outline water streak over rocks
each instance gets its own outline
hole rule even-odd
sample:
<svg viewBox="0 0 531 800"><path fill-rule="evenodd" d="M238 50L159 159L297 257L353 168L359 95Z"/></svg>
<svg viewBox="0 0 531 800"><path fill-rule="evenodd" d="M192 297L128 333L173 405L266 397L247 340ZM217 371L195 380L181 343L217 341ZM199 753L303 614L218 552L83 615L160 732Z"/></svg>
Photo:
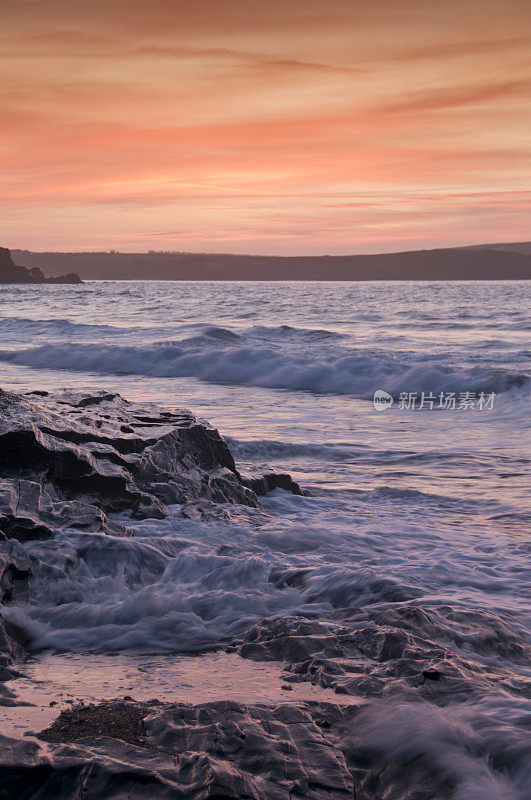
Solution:
<svg viewBox="0 0 531 800"><path fill-rule="evenodd" d="M181 505L183 517L209 519L225 514L223 506L235 503L260 510L260 502L252 486L263 494L278 485L300 494L300 488L285 474L245 480L238 472L227 444L213 427L184 410L167 411L150 404L131 403L116 394L102 392L87 394L65 390L52 396L45 392L17 395L0 391L0 600L4 603L11 599L15 590L19 596L32 572L31 558L16 544L49 539L61 530L86 534L133 535L127 526L108 517L110 513L128 510L135 519L164 518L167 514L166 503ZM0 616L0 668L4 668L14 655L17 649L4 629Z"/></svg>
<svg viewBox="0 0 531 800"><path fill-rule="evenodd" d="M268 619L250 628L233 647L242 657L260 661L283 661L291 673L286 680L294 682L309 681L324 688L332 688L336 693L366 698L396 695L429 700L442 704L480 696L501 687L514 697L528 697L531 686L524 676L517 678L508 665L504 668L499 664L486 666L479 658L481 642L475 655L466 656L455 646L480 636L485 640L500 637L499 650L506 660L525 666L529 658L529 650L517 634L482 612L464 615L454 634L454 643L443 643L451 629L446 620L459 617L453 609L426 609L416 605L383 610L361 609L336 623L302 619Z"/></svg>
<svg viewBox="0 0 531 800"><path fill-rule="evenodd" d="M354 797L366 800L526 800L530 781L526 737L529 653L525 641L525 545L519 527L506 534L490 518L519 512L518 503L458 493L435 481L433 466L419 485L408 472L392 483L388 468L417 453L401 433L397 449L351 442L341 433L338 443L305 452L288 442L287 451L319 468L320 453L340 453L332 469L353 463L348 492L319 489L302 498L292 480L269 469L293 467L274 446L275 463L265 463L271 434L263 428L248 467L258 477L242 479L223 438L188 412L163 412L158 407L129 403L113 393L0 396L1 529L0 580L4 619L0 627L0 703L15 705L17 681L11 679L24 651L75 651L87 664L90 653L103 653L110 664L117 654L189 653L196 670L198 652L226 649L217 655L239 661L236 676L269 662L279 693L265 696L260 680L238 702L206 702L181 680L178 693L152 704L131 685L89 700L97 704L65 711L33 741L0 738L1 800L176 798L180 800L288 800ZM445 453L440 436L429 452L421 446L413 469L423 470L429 453ZM383 454L386 472L372 477ZM179 674L166 667L165 675L179 685ZM257 494L274 489L261 506Z"/></svg>

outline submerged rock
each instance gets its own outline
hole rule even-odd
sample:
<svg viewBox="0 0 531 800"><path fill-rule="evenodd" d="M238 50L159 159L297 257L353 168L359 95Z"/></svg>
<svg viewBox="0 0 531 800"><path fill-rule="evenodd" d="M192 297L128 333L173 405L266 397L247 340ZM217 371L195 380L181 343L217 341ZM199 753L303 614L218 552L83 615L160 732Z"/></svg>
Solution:
<svg viewBox="0 0 531 800"><path fill-rule="evenodd" d="M262 496L272 491L277 488L283 489L296 495L302 496L302 491L299 485L293 480L289 474L281 473L268 473L259 477L244 479L244 484L254 491L258 496Z"/></svg>
<svg viewBox="0 0 531 800"><path fill-rule="evenodd" d="M288 674L286 680L293 683L310 682L323 688L332 689L336 694L368 699L394 695L399 695L443 703L495 691L502 684L516 697L528 697L530 683L524 676L518 677L508 668L493 664L487 671L482 661L455 651L449 642L442 643L435 640L435 633L451 631L444 619L451 614L447 608L427 612L419 607L411 606L385 610L359 610L333 622L300 618L270 618L250 627L230 648L244 657L255 661L283 661ZM529 662L529 649L517 634L505 628L506 645L503 651L506 659L508 652L516 665ZM420 625L415 632L398 627L403 619L431 619L427 626L433 638L428 638ZM475 624L485 635L493 620L481 612L477 612ZM492 630L501 633L502 629L498 623ZM467 627L473 622L466 620Z"/></svg>

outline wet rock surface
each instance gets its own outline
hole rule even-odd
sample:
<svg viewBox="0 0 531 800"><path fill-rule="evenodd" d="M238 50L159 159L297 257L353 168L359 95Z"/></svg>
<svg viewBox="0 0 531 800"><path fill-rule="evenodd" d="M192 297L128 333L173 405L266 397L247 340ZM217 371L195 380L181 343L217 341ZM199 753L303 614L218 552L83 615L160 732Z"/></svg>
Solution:
<svg viewBox="0 0 531 800"><path fill-rule="evenodd" d="M181 798L185 800L311 800L349 798L368 800L524 800L529 782L523 733L529 686L524 673L530 656L519 626L482 608L472 609L435 600L414 583L327 551L327 562L306 528L300 534L306 550L276 536L257 496L278 487L298 495L301 489L285 474L248 478L240 476L228 446L216 430L186 411L166 411L151 405L130 403L113 393L84 394L68 391L51 396L44 393L0 396L0 599L12 609L40 581L28 605L43 612L27 616L0 612L0 705L16 706L16 676L30 636L49 631L53 614L58 637L45 639L45 648L67 641L74 649L92 623L96 635L81 640L80 653L99 644L100 631L120 644L120 626L136 616L139 601L156 622L138 643L191 642L193 634L248 661L275 661L282 667L278 698L266 704L222 701L197 704L117 700L69 708L31 740L0 737L0 800ZM149 534L175 503L180 524L170 541L162 531L156 551ZM91 595L114 580L119 569L123 606L106 602L91 606ZM304 682L335 692L334 702L292 700ZM235 508L254 518L237 539L227 523ZM265 555L275 545L295 555L290 562ZM273 600L251 612L257 583L262 597ZM84 595L79 579L92 569Z"/></svg>
<svg viewBox="0 0 531 800"><path fill-rule="evenodd" d="M90 395L67 391L50 396L40 392L21 396L0 392L0 529L4 537L24 541L51 537L57 528L73 528L84 531L122 533L127 532L107 519L110 512L131 510L134 518L164 518L167 504L192 505L191 517L197 512L208 517L208 511L221 504L240 504L260 508L256 493L239 474L228 446L216 430L186 410L166 411L152 405L131 403L116 394L101 393ZM298 493L301 489L286 475L270 475L257 480L261 494L279 486Z"/></svg>
<svg viewBox="0 0 531 800"><path fill-rule="evenodd" d="M329 797L333 800L448 800L452 798L506 797L514 800L526 797L525 744L497 737L496 720L487 716L480 718L465 704L446 708L424 701L392 697L348 706L326 702L307 702L299 706L284 704L271 706L223 701L199 704L119 701L76 707L62 714L33 741L0 738L1 798L52 799L138 798L188 800L322 800Z"/></svg>
<svg viewBox="0 0 531 800"><path fill-rule="evenodd" d="M270 619L249 628L233 647L244 658L260 661L284 661L288 674L285 680L293 682L307 681L325 688L331 688L339 695L347 695L368 699L396 696L404 696L442 703L470 698L503 686L515 696L525 698L531 696L531 684L526 678L516 679L508 664L506 669L498 665L487 668L477 657L466 657L449 643L445 646L435 639L444 631L448 640L453 636L460 646L468 637L499 638L499 646L504 652L505 659L515 664L527 664L530 655L528 646L517 634L479 611L472 620L470 613L456 626L456 611L450 608L424 609L414 605L386 610L364 611L338 620L337 624L305 619Z"/></svg>
<svg viewBox="0 0 531 800"><path fill-rule="evenodd" d="M38 735L42 743L0 739L0 765L3 781L0 797L12 797L65 798L173 798L180 800L240 800L244 798L259 800L294 800L298 798L342 800L353 797L353 781L343 753L331 739L322 719L327 710L319 708L299 708L289 705L270 707L222 701L194 706L182 704L163 705L116 702L87 707L78 707L62 714L52 726Z"/></svg>
<svg viewBox="0 0 531 800"><path fill-rule="evenodd" d="M24 655L24 648L10 635L0 610L0 705L16 705L16 695L14 691L6 687L5 683L17 675L15 664L21 661ZM26 582L30 572L26 560L0 551L0 606L11 599L14 585Z"/></svg>
<svg viewBox="0 0 531 800"><path fill-rule="evenodd" d="M267 473L260 477L244 479L244 483L258 495L262 496L275 489L280 488L298 495L302 496L302 491L299 485L293 480L289 474L283 474Z"/></svg>

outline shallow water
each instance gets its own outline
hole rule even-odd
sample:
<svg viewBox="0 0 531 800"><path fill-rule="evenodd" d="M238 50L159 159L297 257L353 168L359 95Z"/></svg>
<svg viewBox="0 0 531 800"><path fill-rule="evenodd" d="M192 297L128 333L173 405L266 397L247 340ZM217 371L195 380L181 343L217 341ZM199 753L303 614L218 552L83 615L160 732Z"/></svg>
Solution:
<svg viewBox="0 0 531 800"><path fill-rule="evenodd" d="M322 620L333 633L348 609L384 612L416 605L434 615L430 637L456 657L482 665L487 676L500 670L500 691L479 685L465 697L446 698L444 712L429 703L426 713L407 697L394 713L413 740L426 728L441 747L452 728L452 748L463 756L463 773L484 759L485 747L471 755L484 730L498 748L523 747L526 705L511 689L529 673L514 649L529 638L529 563L530 368L528 283L265 284L91 283L78 287L4 287L0 299L0 387L21 390L73 386L119 390L123 395L191 409L210 420L227 437L241 472L290 471L309 494L301 499L278 490L265 499L264 512L233 508L227 522L200 523L181 519L175 507L167 520L131 523L137 536L126 539L59 531L53 541L27 543L23 548L39 557L41 566L32 581L30 597L6 607L5 614L24 629L36 654L65 650L94 664L138 653L187 653L216 649L265 618L302 616ZM482 798L524 797L519 755L503 781L496 774L478 777ZM392 753L401 748L384 728L377 701L366 712L366 730ZM450 393L475 392L475 408L437 409L438 397ZM434 394L433 410L399 408L401 391ZM392 408L377 413L371 399L378 388L395 397ZM492 408L478 409L479 393L492 394ZM286 583L281 576L301 569L305 580ZM258 685L255 700L268 693ZM460 728L464 713L469 729ZM463 789L466 800L477 795Z"/></svg>
<svg viewBox="0 0 531 800"><path fill-rule="evenodd" d="M343 695L339 698L332 690L306 683L284 683L285 674L281 663L245 661L235 654L219 652L199 656L189 656L162 654L107 654L103 655L47 654L24 664L24 676L6 684L16 692L18 702L24 702L25 706L0 707L0 730L4 735L16 737L32 735L50 725L59 713L77 705L124 698L142 702L154 699L162 703L185 703L198 704L216 701L221 698L238 702L247 702L256 695L256 686L260 685L260 702L273 704L311 701L340 702L344 705L363 705L363 699Z"/></svg>

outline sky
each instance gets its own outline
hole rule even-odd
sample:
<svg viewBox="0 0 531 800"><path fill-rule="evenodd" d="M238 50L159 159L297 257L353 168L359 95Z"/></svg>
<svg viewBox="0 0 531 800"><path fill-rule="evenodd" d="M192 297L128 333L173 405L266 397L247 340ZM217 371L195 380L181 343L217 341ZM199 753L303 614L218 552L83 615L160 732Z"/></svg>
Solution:
<svg viewBox="0 0 531 800"><path fill-rule="evenodd" d="M163 250L281 254L335 254L379 252L531 239L531 2L523 0L237 0L2 0L0 35L0 245L31 250Z"/></svg>

